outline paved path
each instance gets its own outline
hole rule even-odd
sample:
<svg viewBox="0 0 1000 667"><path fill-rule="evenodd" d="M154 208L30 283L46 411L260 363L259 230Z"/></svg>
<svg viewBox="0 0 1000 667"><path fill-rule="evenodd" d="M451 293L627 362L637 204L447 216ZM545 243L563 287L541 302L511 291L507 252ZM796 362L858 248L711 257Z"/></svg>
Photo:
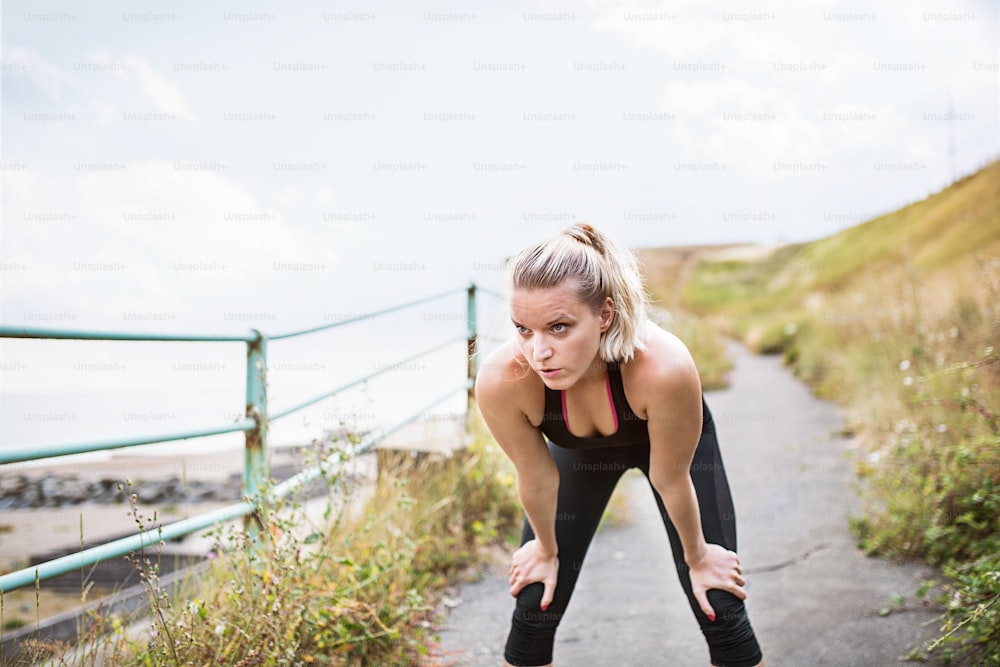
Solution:
<svg viewBox="0 0 1000 667"><path fill-rule="evenodd" d="M935 612L913 596L922 576L934 574L926 567L888 562L860 555L848 530L847 518L858 513L850 441L836 435L843 425L838 407L817 399L773 357L756 357L734 346L735 366L731 389L710 393L706 398L713 412L737 510L741 558L748 578L748 609L769 667L800 665L820 666L899 667L899 657L918 641L935 636ZM556 666L618 667L635 666L708 666L707 650L674 573L667 540L648 486L642 477L629 474L618 489L628 492L628 525L603 529L595 538L556 640ZM480 581L462 586L441 635L442 648L455 666L500 665L513 600L507 594L506 574L497 567ZM896 594L905 597L905 605L884 616L879 615Z"/></svg>

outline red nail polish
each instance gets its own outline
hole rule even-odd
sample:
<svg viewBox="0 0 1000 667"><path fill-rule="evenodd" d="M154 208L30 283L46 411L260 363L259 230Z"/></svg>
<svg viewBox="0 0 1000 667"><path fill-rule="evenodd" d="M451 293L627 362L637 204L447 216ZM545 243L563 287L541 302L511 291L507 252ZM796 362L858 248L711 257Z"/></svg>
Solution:
<svg viewBox="0 0 1000 667"><path fill-rule="evenodd" d="M707 615L710 621L714 622L716 618L714 612Z"/></svg>
<svg viewBox="0 0 1000 667"><path fill-rule="evenodd" d="M545 612L547 609L548 605L543 605L545 604L541 605L541 611Z"/></svg>

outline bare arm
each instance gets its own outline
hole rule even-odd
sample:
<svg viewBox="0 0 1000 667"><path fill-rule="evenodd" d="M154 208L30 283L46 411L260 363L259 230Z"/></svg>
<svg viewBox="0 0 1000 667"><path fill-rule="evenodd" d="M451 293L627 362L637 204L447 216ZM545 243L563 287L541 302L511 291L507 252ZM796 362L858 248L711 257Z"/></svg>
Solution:
<svg viewBox="0 0 1000 667"><path fill-rule="evenodd" d="M700 381L693 363L685 359L683 363L676 363L656 380L654 400L649 401L647 415L651 447L650 460L650 481L661 497L683 545L685 560L689 565L703 557L707 547L701 527L699 506L689 471L691 462L700 437L702 424L702 409Z"/></svg>
<svg viewBox="0 0 1000 667"><path fill-rule="evenodd" d="M745 584L738 556L720 545L706 543L702 529L699 504L690 475L690 466L701 435L702 415L701 387L696 368L686 349L678 340L662 365L652 369L653 375L648 379L647 414L651 447L650 462L650 480L661 497L683 545L685 562L688 566L693 592L703 612L714 622L716 616L706 596L709 589L726 590L740 599L746 599Z"/></svg>
<svg viewBox="0 0 1000 667"><path fill-rule="evenodd" d="M476 385L477 402L491 433L516 467L519 496L536 539L527 541L513 555L510 570L510 594L516 597L527 584L539 582L545 586L539 607L544 612L553 599L558 575L558 546L555 534L559 473L540 432L529 420L523 404L533 393L532 379L511 360L509 349L501 348L491 356L485 371L481 368Z"/></svg>
<svg viewBox="0 0 1000 667"><path fill-rule="evenodd" d="M538 428L532 425L519 404L517 375L511 372L510 366L501 355L499 361L495 359L499 354L494 354L481 369L476 382L476 401L490 432L516 468L518 493L529 522L545 555L555 557L558 553L554 525L557 508L557 495L559 483L559 474ZM503 349L496 351L502 355Z"/></svg>

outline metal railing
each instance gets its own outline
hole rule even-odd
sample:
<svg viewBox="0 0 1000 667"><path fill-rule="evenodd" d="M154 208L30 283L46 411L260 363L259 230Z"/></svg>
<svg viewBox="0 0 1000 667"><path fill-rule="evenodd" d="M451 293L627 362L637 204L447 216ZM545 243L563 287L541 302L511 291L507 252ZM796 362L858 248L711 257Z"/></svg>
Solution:
<svg viewBox="0 0 1000 667"><path fill-rule="evenodd" d="M0 594L115 557L181 537L243 516L245 529L256 535L269 506L357 455L372 449L377 443L461 391L467 392L466 425L474 403L473 385L477 369L475 355L477 338L476 317L476 284L471 284L466 288L458 288L341 321L298 331L268 336L257 330L242 336L224 336L78 331L0 326L0 338L23 338L87 340L215 342L242 342L246 344L246 408L244 418L239 422L193 430L148 436L75 443L43 448L25 446L0 449L0 465L237 432L245 433L242 501L198 516L140 531L135 534L0 576ZM263 492L269 477L268 424L369 380L398 366L394 364L272 414L267 409L267 342L311 334L370 319L462 292L467 294L466 330L464 334L435 345L398 363L406 363L465 339L468 358L466 381L437 397L406 418L368 433L357 442L330 454L327 458ZM483 290L498 297L496 292Z"/></svg>

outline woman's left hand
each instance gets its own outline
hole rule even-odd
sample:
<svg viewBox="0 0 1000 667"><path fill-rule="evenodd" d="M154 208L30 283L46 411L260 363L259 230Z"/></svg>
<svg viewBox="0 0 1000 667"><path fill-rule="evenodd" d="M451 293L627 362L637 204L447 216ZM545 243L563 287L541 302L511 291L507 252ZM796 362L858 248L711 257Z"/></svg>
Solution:
<svg viewBox="0 0 1000 667"><path fill-rule="evenodd" d="M689 572L694 596L702 610L710 620L715 621L715 613L708 601L707 593L709 589L725 590L741 600L745 600L747 596L744 587L746 582L743 576L739 558L736 553L715 544L708 544L706 551L696 563L689 563Z"/></svg>

